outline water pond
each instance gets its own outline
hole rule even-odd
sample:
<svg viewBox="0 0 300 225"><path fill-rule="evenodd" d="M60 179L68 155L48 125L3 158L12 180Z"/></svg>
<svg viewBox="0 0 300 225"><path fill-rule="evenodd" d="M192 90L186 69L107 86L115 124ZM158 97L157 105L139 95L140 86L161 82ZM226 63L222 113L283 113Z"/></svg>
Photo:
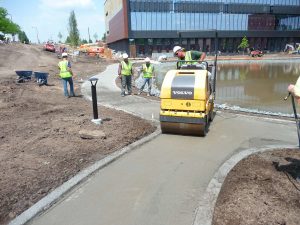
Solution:
<svg viewBox="0 0 300 225"><path fill-rule="evenodd" d="M217 71L216 100L218 107L225 108L269 114L289 115L292 114L292 109L290 101L283 101L283 98L286 97L288 84L295 83L300 73L300 60L266 60L262 61L219 61ZM157 76L156 83L159 89L160 89L162 82L167 71L176 67L174 63L164 63L155 66Z"/></svg>

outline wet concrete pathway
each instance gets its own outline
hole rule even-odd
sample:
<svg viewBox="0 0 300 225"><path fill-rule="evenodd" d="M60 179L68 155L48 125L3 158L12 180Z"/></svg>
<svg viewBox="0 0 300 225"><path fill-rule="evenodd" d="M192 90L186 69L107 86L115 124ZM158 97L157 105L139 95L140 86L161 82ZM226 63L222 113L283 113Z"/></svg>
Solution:
<svg viewBox="0 0 300 225"><path fill-rule="evenodd" d="M296 127L294 123L289 122L237 115L219 112L210 127L209 133L206 138L172 135L160 135L152 141L145 144L99 171L79 186L51 208L30 223L46 225L50 224L97 225L192 225L195 218L195 213L201 197L204 193L209 182L222 163L232 155L244 149L269 145L297 145ZM101 104L123 110L153 121L157 122L159 110L159 102L153 101L135 96L129 96L122 98L119 90L113 82L116 77L117 65L112 65L103 73L97 76L99 80L98 85L98 99ZM83 94L90 94L90 85L87 81L82 88Z"/></svg>

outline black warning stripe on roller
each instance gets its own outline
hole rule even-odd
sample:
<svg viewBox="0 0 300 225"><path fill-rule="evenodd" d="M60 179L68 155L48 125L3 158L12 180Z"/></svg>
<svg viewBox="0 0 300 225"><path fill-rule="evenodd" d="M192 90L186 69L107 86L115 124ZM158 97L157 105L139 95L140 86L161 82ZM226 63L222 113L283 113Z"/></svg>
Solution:
<svg viewBox="0 0 300 225"><path fill-rule="evenodd" d="M204 118L200 118L184 117L170 116L166 116L160 115L160 122L169 122L178 123L195 124L205 124L205 122L206 122Z"/></svg>
<svg viewBox="0 0 300 225"><path fill-rule="evenodd" d="M175 76L172 82L171 87L171 98L174 99L194 99L194 92L195 80L195 76L190 76L186 75L184 76Z"/></svg>

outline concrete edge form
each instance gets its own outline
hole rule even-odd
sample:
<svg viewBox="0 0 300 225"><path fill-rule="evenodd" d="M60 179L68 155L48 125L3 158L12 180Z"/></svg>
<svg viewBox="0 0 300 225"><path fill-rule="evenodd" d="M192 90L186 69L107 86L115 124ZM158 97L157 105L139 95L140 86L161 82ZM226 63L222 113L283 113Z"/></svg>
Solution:
<svg viewBox="0 0 300 225"><path fill-rule="evenodd" d="M215 174L208 185L204 194L201 198L196 213L193 225L211 225L212 223L213 214L215 205L220 191L223 183L226 177L231 170L238 162L247 157L253 154L258 153L280 149L293 148L298 148L298 146L276 145L269 145L259 148L252 148L244 150L232 156L224 163L222 165Z"/></svg>
<svg viewBox="0 0 300 225"><path fill-rule="evenodd" d="M146 143L157 137L161 133L160 128L157 128L155 132L119 150L100 160L89 167L85 169L66 182L64 183L49 194L40 200L28 209L22 213L9 223L9 225L21 225L26 223L33 219L36 216L40 214L44 211L49 208L68 192L80 183L86 180L88 177L102 168L108 165L125 154Z"/></svg>

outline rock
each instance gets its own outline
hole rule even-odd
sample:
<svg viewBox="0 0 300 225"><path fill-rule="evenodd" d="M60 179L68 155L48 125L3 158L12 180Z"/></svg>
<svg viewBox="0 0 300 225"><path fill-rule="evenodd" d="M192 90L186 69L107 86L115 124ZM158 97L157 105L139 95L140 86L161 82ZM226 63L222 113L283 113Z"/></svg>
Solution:
<svg viewBox="0 0 300 225"><path fill-rule="evenodd" d="M10 212L9 214L9 218L11 218L11 219L16 217L16 213L14 212Z"/></svg>
<svg viewBox="0 0 300 225"><path fill-rule="evenodd" d="M93 131L87 130L81 130L80 129L79 134L82 139L98 139L96 138L104 139L106 138L106 134L103 131L99 130L91 130Z"/></svg>

